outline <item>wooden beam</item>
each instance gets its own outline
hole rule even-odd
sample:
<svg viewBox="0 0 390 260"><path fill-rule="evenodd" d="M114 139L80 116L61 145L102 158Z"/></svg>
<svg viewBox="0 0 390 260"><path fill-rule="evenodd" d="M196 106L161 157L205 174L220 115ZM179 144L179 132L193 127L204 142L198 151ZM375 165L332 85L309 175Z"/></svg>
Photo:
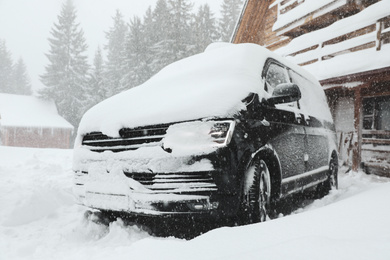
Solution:
<svg viewBox="0 0 390 260"><path fill-rule="evenodd" d="M381 50L382 43L381 42L381 36L383 28L383 22L378 21L376 24L376 33L377 31L376 38L376 50L379 51Z"/></svg>
<svg viewBox="0 0 390 260"><path fill-rule="evenodd" d="M366 82L377 82L390 80L390 67L386 67L384 68L378 69L356 73L338 77L331 78L323 80L320 81L321 85L325 85L342 84L348 82L359 82L357 81Z"/></svg>
<svg viewBox="0 0 390 260"><path fill-rule="evenodd" d="M361 90L360 86L355 88L354 110L354 125L355 133L357 134L357 138L358 139L354 140L353 146L352 161L352 170L357 172L360 167L361 161L361 154L362 134L362 130L361 121L362 114L359 112L362 111L362 103Z"/></svg>
<svg viewBox="0 0 390 260"><path fill-rule="evenodd" d="M377 135L386 136L390 136L390 131L386 130L364 130L361 132L365 135Z"/></svg>
<svg viewBox="0 0 390 260"><path fill-rule="evenodd" d="M390 140L388 139L378 139L366 138L361 139L363 140L362 143L364 144L368 144L385 145L390 145ZM365 149L368 150L370 149ZM387 150L386 152L388 152Z"/></svg>

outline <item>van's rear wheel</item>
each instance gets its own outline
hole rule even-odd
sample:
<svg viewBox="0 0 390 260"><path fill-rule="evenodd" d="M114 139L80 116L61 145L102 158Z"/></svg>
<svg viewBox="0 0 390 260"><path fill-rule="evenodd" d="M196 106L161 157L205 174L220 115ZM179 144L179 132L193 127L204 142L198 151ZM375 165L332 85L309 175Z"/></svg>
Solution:
<svg viewBox="0 0 390 260"><path fill-rule="evenodd" d="M332 156L332 159L330 160L328 174L327 179L325 182L321 183L317 186L317 191L316 191L318 199L319 198L321 198L329 194L329 191L333 189L338 189L338 161L337 156Z"/></svg>
<svg viewBox="0 0 390 260"><path fill-rule="evenodd" d="M247 170L245 174L245 179L243 197L243 209L244 221L249 224L254 223L263 222L267 220L270 211L271 195L271 176L267 165L264 160L254 160Z"/></svg>

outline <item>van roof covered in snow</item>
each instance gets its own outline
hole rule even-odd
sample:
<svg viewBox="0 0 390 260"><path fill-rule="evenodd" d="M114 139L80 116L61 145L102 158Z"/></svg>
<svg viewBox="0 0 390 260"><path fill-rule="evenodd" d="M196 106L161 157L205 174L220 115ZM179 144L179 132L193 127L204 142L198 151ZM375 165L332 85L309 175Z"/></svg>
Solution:
<svg viewBox="0 0 390 260"><path fill-rule="evenodd" d="M125 127L130 128L141 126L176 122L203 118L232 116L246 107L241 101L251 92L258 93L261 98L268 94L260 87L262 82L261 74L265 61L270 57L281 61L279 56L256 44L225 44L217 43L208 47L205 52L176 62L166 67L145 83L139 86L116 95L100 103L87 111L80 123L79 134L83 135L89 132L99 131L114 137L119 135L118 130ZM318 82L314 78L297 66L283 59L282 63L297 71L314 82Z"/></svg>

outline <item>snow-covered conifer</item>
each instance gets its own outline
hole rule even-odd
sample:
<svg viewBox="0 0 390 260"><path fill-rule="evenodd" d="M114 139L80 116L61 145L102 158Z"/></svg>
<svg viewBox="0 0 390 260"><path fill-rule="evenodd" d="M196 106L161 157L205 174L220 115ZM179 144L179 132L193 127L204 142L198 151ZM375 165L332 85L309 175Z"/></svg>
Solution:
<svg viewBox="0 0 390 260"><path fill-rule="evenodd" d="M232 34L241 10L243 1L241 0L224 0L221 6L221 14L222 16L219 23L220 32L221 36L221 40L226 42L230 41L230 39Z"/></svg>
<svg viewBox="0 0 390 260"><path fill-rule="evenodd" d="M99 46L95 54L92 69L89 75L89 82L85 92L85 98L83 108L83 112L84 112L94 105L100 102L109 97L106 86L106 82L104 76L105 65L104 64L103 55L100 47Z"/></svg>
<svg viewBox="0 0 390 260"><path fill-rule="evenodd" d="M126 38L125 49L125 53L124 57L126 58L125 63L125 73L122 84L127 89L137 86L141 84L148 79L149 75L149 67L147 63L146 64L147 58L148 46L146 45L146 41L144 37L144 27L139 17L135 17L130 21L129 28L129 32Z"/></svg>
<svg viewBox="0 0 390 260"><path fill-rule="evenodd" d="M151 52L153 59L150 64L152 74L156 73L168 64L172 63L174 60L174 56L172 47L173 41L169 35L172 28L171 18L166 0L158 0L155 7L153 11L153 23L147 27L147 31L151 38Z"/></svg>
<svg viewBox="0 0 390 260"><path fill-rule="evenodd" d="M171 22L171 29L167 32L170 39L174 42L171 46L173 49L172 53L174 54L174 61L190 56L193 52L195 44L192 40L192 30L190 26L191 25L193 4L187 0L168 0L168 7L170 12Z"/></svg>
<svg viewBox="0 0 390 260"><path fill-rule="evenodd" d="M153 9L152 11L151 5L147 10L143 18L143 29L142 36L144 39L143 41L145 45L144 62L146 66L145 77L146 81L148 79L155 74L153 71L153 66L152 66L154 58L153 52L152 49L154 43L157 42L156 33L154 33L158 30L155 28L158 28L154 22Z"/></svg>
<svg viewBox="0 0 390 260"><path fill-rule="evenodd" d="M45 72L41 77L41 81L46 87L40 90L39 94L42 98L53 99L57 106L59 113L73 125L77 128L80 118L80 112L84 97L84 89L87 84L87 74L89 67L85 53L87 49L83 31L76 21L77 16L75 8L71 0L67 0L63 5L59 16L58 17L58 22L53 25L51 32L51 38L49 38L50 46L50 50L47 56L49 63L46 67Z"/></svg>
<svg viewBox="0 0 390 260"><path fill-rule="evenodd" d="M107 57L105 77L107 82L106 86L109 92L109 96L113 95L125 90L125 86L122 85L122 79L126 73L125 68L125 59L124 55L125 51L125 42L126 36L128 32L128 28L124 20L122 13L117 9L116 14L113 18L113 25L106 34L106 37L109 43L105 46L107 51Z"/></svg>
<svg viewBox="0 0 390 260"><path fill-rule="evenodd" d="M12 93L12 81L13 63L10 51L7 49L5 41L0 39L0 93Z"/></svg>
<svg viewBox="0 0 390 260"><path fill-rule="evenodd" d="M218 34L216 21L213 13L212 13L208 4L203 4L205 5L200 6L194 20L192 27L194 41L196 45L196 49L195 52L198 53L203 52L206 47L211 43L218 40Z"/></svg>
<svg viewBox="0 0 390 260"><path fill-rule="evenodd" d="M31 84L29 76L28 77L26 66L22 58L20 58L17 62L14 67L13 74L13 79L12 83L13 85L12 89L12 93L16 94L25 95L31 95L32 93Z"/></svg>

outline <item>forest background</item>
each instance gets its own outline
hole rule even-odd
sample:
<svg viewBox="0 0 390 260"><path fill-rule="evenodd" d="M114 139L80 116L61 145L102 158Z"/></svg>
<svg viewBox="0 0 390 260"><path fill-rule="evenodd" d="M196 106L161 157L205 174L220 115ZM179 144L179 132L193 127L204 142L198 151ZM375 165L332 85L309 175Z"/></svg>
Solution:
<svg viewBox="0 0 390 260"><path fill-rule="evenodd" d="M194 11L194 3L188 0L158 0L154 8L150 6L142 17L135 16L127 22L121 12L117 10L113 18L113 24L106 33L106 44L97 48L93 59L93 63L89 65L88 50L83 29L78 22L77 11L72 0L65 0L56 21L51 28L49 41L50 47L49 52L45 54L48 60L45 71L39 78L45 87L33 91L26 67L22 57L14 63L11 51L7 48L6 39L0 39L0 93L5 93L27 95L34 95L41 98L54 100L57 106L58 112L77 129L79 123L82 116L90 107L111 96L141 84L167 65L173 62L201 52L212 42L221 41L229 41L242 6L243 0L223 0L219 18L215 17L208 4L201 5L198 9Z"/></svg>

